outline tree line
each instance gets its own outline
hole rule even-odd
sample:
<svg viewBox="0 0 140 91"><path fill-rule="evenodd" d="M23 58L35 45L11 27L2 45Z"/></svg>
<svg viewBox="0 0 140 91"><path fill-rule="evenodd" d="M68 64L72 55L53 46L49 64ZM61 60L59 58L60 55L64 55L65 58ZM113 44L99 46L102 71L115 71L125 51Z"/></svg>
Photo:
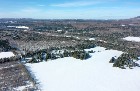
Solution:
<svg viewBox="0 0 140 91"><path fill-rule="evenodd" d="M57 51L56 49L57 53L56 52L52 53L54 52L46 52L48 51L44 52L44 51L33 54L32 57L30 54L31 60L27 61L30 63L36 63L44 61L48 61L49 59L53 60L59 58L69 57L73 57L77 59L82 59L80 60L88 59L90 57L89 53L84 51L85 50L74 50L76 51L62 50L64 51L59 50Z"/></svg>

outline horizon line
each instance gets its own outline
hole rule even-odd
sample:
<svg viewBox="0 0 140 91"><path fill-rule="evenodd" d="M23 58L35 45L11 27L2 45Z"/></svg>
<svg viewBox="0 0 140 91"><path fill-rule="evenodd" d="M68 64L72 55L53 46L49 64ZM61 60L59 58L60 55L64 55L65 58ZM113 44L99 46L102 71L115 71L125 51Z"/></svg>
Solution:
<svg viewBox="0 0 140 91"><path fill-rule="evenodd" d="M115 18L111 18L105 19L99 18L95 19L91 18L83 19L85 18L76 18L78 19L74 18L29 18L19 17L21 18L17 17L19 18L13 17L1 17L0 19L33 19L37 20L35 19L40 20L119 20L130 19L140 17L138 16L134 17L126 18L117 18L119 19Z"/></svg>

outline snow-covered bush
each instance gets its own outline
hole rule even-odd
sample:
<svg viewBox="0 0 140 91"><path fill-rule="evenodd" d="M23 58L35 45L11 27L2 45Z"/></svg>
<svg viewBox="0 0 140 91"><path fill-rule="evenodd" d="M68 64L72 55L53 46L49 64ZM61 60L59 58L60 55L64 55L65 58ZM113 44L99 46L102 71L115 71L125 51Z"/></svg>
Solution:
<svg viewBox="0 0 140 91"><path fill-rule="evenodd" d="M114 67L118 67L124 69L126 68L124 67L129 67L129 68L138 66L140 65L135 62L134 61L133 55L125 53L124 52L121 56L116 59L113 57L112 58L110 61L110 63L114 63L113 66Z"/></svg>
<svg viewBox="0 0 140 91"><path fill-rule="evenodd" d="M15 56L7 58L2 58L0 59L0 63L2 63L14 61L19 61L21 58L18 56Z"/></svg>
<svg viewBox="0 0 140 91"><path fill-rule="evenodd" d="M80 60L88 59L90 57L89 53L88 53L84 51L76 51L72 52L72 57L76 58L77 59L82 59Z"/></svg>

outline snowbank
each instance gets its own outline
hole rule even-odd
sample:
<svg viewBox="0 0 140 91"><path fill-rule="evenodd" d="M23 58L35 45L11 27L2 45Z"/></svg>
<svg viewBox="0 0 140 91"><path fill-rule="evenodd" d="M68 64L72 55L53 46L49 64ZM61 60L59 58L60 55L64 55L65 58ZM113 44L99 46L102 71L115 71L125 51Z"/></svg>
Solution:
<svg viewBox="0 0 140 91"><path fill-rule="evenodd" d="M105 48L99 47L97 47L92 49L92 50L101 51L99 52L91 53L91 58L81 61L83 60L76 59L71 57L67 57L50 61L32 64L26 64L34 74L39 81L42 89L44 91L139 91L140 87L140 83L139 85L140 79L140 71L139 73L140 68L132 69L133 70L127 69L123 70L112 66L109 62L110 59L115 56L118 57L122 54L122 52L114 50L105 50Z"/></svg>
<svg viewBox="0 0 140 91"><path fill-rule="evenodd" d="M97 46L96 48L84 49L84 50L88 52L89 51L98 52L105 51L106 48Z"/></svg>
<svg viewBox="0 0 140 91"><path fill-rule="evenodd" d="M140 37L133 37L129 36L129 37L122 38L125 40L129 41L140 42Z"/></svg>
<svg viewBox="0 0 140 91"><path fill-rule="evenodd" d="M10 28L14 28L25 29L29 29L29 27L25 26L6 26Z"/></svg>
<svg viewBox="0 0 140 91"><path fill-rule="evenodd" d="M0 58L6 58L14 56L16 56L12 53L14 52L0 52Z"/></svg>
<svg viewBox="0 0 140 91"><path fill-rule="evenodd" d="M89 40L95 40L95 38L89 38Z"/></svg>
<svg viewBox="0 0 140 91"><path fill-rule="evenodd" d="M29 27L25 26L16 26L16 28L25 29L29 29Z"/></svg>

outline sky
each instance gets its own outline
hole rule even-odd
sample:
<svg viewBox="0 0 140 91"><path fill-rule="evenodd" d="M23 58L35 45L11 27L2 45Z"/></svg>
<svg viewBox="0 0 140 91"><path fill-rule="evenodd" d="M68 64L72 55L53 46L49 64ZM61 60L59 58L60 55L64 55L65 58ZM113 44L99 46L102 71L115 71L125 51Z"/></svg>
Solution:
<svg viewBox="0 0 140 91"><path fill-rule="evenodd" d="M0 0L0 18L26 18L45 19L123 19L130 18L138 16L140 16L140 0Z"/></svg>

